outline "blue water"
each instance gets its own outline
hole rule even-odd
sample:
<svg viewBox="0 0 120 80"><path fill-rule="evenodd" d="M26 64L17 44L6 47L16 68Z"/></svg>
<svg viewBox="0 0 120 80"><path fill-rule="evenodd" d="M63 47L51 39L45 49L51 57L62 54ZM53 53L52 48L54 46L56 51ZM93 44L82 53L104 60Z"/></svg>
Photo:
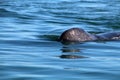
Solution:
<svg viewBox="0 0 120 80"><path fill-rule="evenodd" d="M113 31L120 31L120 0L0 0L0 80L120 80L120 41L94 42L89 42L73 44L66 45L59 42L57 40L61 33L67 29L74 27L82 28L89 32L97 33ZM67 58L63 55L69 55L80 56L74 59L72 58Z"/></svg>

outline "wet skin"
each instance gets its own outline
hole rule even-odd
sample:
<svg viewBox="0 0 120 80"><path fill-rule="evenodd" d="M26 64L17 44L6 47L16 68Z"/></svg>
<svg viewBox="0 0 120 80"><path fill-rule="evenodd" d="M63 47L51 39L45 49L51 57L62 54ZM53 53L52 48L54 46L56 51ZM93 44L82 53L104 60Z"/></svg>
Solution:
<svg viewBox="0 0 120 80"><path fill-rule="evenodd" d="M64 42L68 42L66 41L71 42L80 42L91 41L95 41L100 40L98 41L102 40L100 41L111 40L120 40L120 32L111 32L96 34L91 34L87 32L80 28L73 28L69 29L63 32L59 38L59 41Z"/></svg>

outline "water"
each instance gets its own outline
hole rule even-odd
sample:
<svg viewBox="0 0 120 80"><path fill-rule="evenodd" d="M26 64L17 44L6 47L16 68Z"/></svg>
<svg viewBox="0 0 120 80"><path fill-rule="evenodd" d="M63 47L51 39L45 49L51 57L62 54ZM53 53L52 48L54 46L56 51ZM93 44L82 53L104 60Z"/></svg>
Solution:
<svg viewBox="0 0 120 80"><path fill-rule="evenodd" d="M64 30L74 27L84 28L87 31L97 33L101 32L114 31L120 30L120 1L118 0L61 0L6 0L0 0L0 80L119 80L120 76L120 63L119 65L120 59L120 45L119 41L95 42L89 42L74 44L65 45L57 41L57 39ZM76 59L69 58L72 54Z"/></svg>

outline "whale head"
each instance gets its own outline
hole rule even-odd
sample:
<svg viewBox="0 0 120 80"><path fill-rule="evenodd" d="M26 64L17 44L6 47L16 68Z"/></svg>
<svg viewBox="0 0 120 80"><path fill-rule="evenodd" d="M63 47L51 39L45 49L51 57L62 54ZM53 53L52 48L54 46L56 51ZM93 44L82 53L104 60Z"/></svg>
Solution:
<svg viewBox="0 0 120 80"><path fill-rule="evenodd" d="M67 41L71 42L69 41L74 42L81 42L86 41L95 40L95 37L87 32L80 28L73 28L69 29L63 32L59 38L59 40L63 42Z"/></svg>

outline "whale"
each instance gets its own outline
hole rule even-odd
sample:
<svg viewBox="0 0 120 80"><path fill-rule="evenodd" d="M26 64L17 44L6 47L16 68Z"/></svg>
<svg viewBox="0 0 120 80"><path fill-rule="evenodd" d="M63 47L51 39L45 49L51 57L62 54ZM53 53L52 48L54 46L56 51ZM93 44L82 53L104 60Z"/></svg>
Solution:
<svg viewBox="0 0 120 80"><path fill-rule="evenodd" d="M69 29L64 31L60 36L58 40L62 42L79 42L94 41L101 41L116 40L120 40L120 32L108 32L96 34L92 34L88 32L81 28L71 28Z"/></svg>

